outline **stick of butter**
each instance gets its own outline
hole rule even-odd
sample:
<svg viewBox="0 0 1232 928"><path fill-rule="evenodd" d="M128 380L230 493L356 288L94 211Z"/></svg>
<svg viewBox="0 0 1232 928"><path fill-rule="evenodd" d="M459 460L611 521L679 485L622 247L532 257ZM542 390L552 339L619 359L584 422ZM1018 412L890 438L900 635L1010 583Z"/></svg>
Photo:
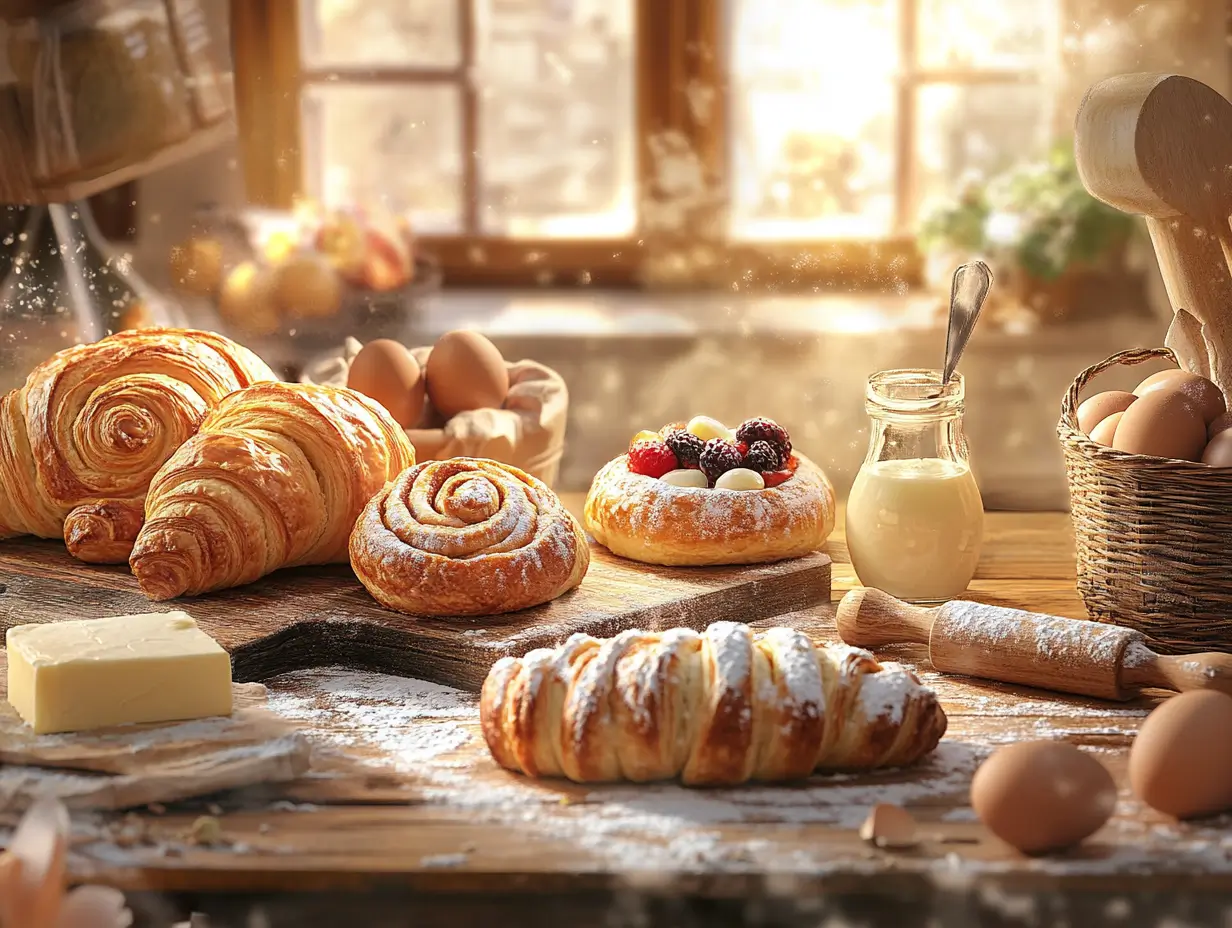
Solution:
<svg viewBox="0 0 1232 928"><path fill-rule="evenodd" d="M21 718L38 734L83 731L122 724L187 720L232 713L231 665L229 655L183 611L15 626L7 630L8 700Z"/></svg>

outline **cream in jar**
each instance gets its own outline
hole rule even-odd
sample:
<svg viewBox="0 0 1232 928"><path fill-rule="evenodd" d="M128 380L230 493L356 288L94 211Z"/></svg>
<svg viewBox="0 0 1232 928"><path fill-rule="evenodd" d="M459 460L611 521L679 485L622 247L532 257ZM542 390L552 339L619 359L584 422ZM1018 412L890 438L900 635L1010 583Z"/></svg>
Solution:
<svg viewBox="0 0 1232 928"><path fill-rule="evenodd" d="M957 373L943 389L938 371L899 370L881 372L869 378L865 404L871 420L870 448L849 495L846 512L846 539L851 561L861 583L910 602L941 602L963 593L974 575L983 541L983 510L981 496L970 466L962 423L964 383Z"/></svg>

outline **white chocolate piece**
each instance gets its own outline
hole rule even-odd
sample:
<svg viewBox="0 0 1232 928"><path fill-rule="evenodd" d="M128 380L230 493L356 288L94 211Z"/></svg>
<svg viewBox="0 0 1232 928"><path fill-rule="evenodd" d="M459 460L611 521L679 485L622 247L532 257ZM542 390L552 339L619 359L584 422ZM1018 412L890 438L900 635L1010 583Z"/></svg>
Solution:
<svg viewBox="0 0 1232 928"><path fill-rule="evenodd" d="M687 431L704 441L708 441L715 438L731 441L735 441L735 433L718 420L705 416L695 416L687 425Z"/></svg>
<svg viewBox="0 0 1232 928"><path fill-rule="evenodd" d="M169 612L17 626L7 630L8 700L21 718L39 734L90 730L122 724L185 720L230 714L233 708L230 656L184 612Z"/></svg>
<svg viewBox="0 0 1232 928"><path fill-rule="evenodd" d="M665 474L659 479L673 486L681 487L704 488L708 486L708 481L706 477L699 469L676 469Z"/></svg>
<svg viewBox="0 0 1232 928"><path fill-rule="evenodd" d="M735 468L724 473L716 480L715 489L740 490L761 490L765 488L765 482L759 472L746 468Z"/></svg>

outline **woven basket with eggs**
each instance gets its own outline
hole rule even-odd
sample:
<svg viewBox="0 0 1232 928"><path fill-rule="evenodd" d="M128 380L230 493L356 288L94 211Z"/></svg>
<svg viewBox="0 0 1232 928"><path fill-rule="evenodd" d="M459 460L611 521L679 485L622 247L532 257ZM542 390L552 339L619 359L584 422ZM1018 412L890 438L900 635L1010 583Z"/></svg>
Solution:
<svg viewBox="0 0 1232 928"><path fill-rule="evenodd" d="M1063 399L1058 427L1068 477L1076 550L1078 590L1091 617L1140 630L1162 651L1185 653L1232 648L1232 428L1220 389L1204 378L1175 369L1146 378L1132 393L1113 391L1093 395L1080 405L1079 397L1092 380L1110 368L1162 359L1176 363L1176 356L1167 348L1124 351L1081 372Z"/></svg>
<svg viewBox="0 0 1232 928"><path fill-rule="evenodd" d="M350 387L380 402L403 427L415 447L417 460L438 460L461 456L487 458L514 465L551 486L557 479L563 451L568 407L568 390L561 375L534 361L507 362L489 340L477 333L463 330L446 333L433 346L408 349L396 342L382 339L363 344L349 337L342 350L309 365L300 378L303 382Z"/></svg>

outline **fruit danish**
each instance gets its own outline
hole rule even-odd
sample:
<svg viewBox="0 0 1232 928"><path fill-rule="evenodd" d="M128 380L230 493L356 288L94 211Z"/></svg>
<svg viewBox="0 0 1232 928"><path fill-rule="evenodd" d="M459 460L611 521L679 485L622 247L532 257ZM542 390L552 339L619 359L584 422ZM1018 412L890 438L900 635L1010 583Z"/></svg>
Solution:
<svg viewBox="0 0 1232 928"><path fill-rule="evenodd" d="M584 507L585 526L595 540L619 556L658 565L685 566L761 563L801 556L821 548L835 525L835 495L831 483L817 466L793 449L787 430L766 417L747 420L734 432L712 418L697 417L686 424L674 423L657 432L642 432L635 436L628 452L608 463L595 477Z"/></svg>

